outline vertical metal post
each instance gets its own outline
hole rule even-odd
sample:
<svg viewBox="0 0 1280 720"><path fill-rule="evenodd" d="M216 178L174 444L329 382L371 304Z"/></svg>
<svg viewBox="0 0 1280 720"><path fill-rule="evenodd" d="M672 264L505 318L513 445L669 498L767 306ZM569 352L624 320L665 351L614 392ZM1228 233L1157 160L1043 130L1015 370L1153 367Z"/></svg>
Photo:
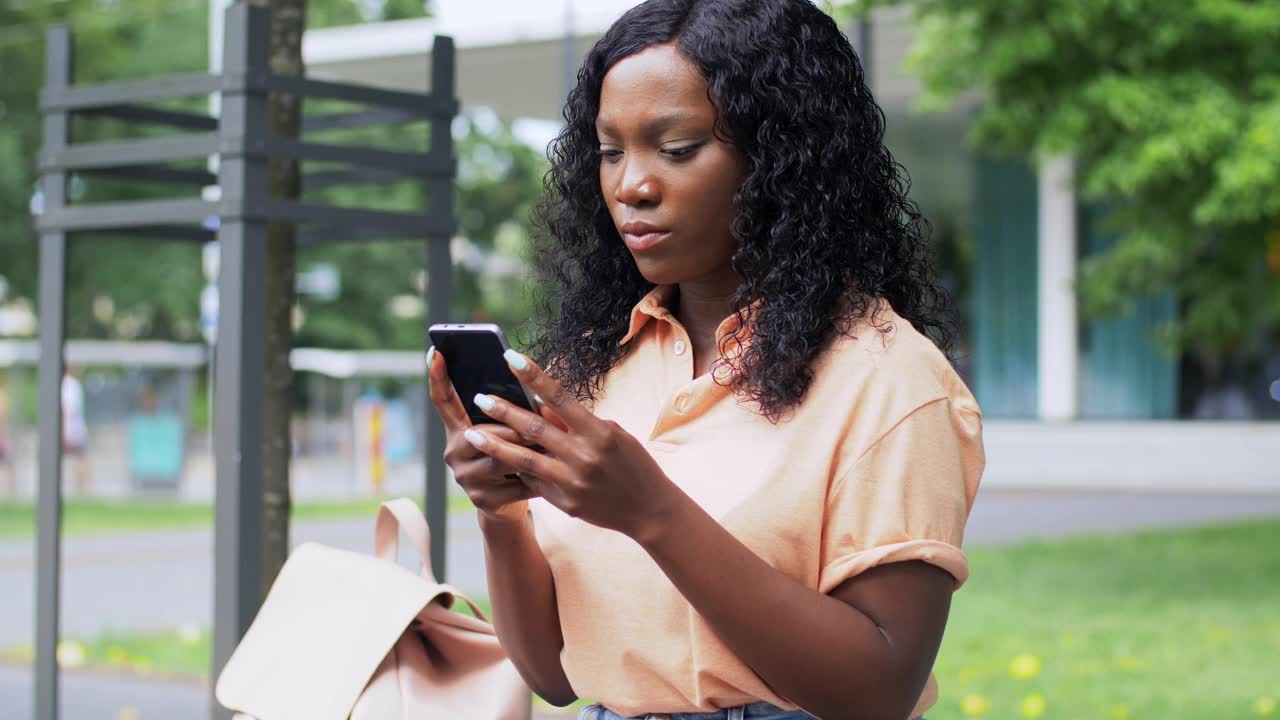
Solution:
<svg viewBox="0 0 1280 720"><path fill-rule="evenodd" d="M56 720L58 716L58 694L59 682L56 652L59 634L60 608L60 554L62 429L61 382L64 369L66 255L68 242L64 231L43 231L40 236L39 280L40 350L38 369L38 455L35 626L35 720ZM46 88L50 90L64 89L71 84L72 54L70 32L64 24L48 30L46 50ZM46 111L43 122L44 154L54 153L66 147L69 139L69 113L65 110ZM43 214L56 216L66 205L66 172L49 170L42 177Z"/></svg>
<svg viewBox="0 0 1280 720"><path fill-rule="evenodd" d="M219 177L222 207L218 236L220 247L218 345L215 360L215 405L214 460L215 466L214 611L212 677L216 678L248 627L261 603L262 477L266 235L266 220L255 209L267 193L267 165L262 153L269 129L265 80L269 70L269 15L267 9L239 2L227 10L223 69ZM231 717L211 698L213 718Z"/></svg>
<svg viewBox="0 0 1280 720"><path fill-rule="evenodd" d="M576 48L576 35L574 19L575 14L573 0L565 0L564 17L564 23L561 52L562 56L562 98L567 98L569 93L576 84L578 58Z"/></svg>
<svg viewBox="0 0 1280 720"><path fill-rule="evenodd" d="M431 562L437 578L442 581L446 578L447 486L443 457L445 438L443 423L435 412L427 413L424 469L426 476L426 491L425 504L428 523L432 533ZM451 313L452 269L449 233L427 238L428 296L427 324L449 322ZM436 36L433 43L431 66L432 74L430 94L433 102L455 101L454 43L450 37ZM432 178L428 184L428 212L437 218L448 219L447 226L453 226L453 173L446 177ZM452 117L435 116L431 118L429 156L453 159Z"/></svg>

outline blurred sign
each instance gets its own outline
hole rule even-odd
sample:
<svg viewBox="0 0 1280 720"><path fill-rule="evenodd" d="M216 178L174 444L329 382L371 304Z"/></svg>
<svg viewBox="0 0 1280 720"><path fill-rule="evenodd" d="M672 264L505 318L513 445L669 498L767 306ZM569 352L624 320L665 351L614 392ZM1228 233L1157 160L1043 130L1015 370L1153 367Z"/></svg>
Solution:
<svg viewBox="0 0 1280 720"><path fill-rule="evenodd" d="M184 440L182 423L178 415L170 413L131 416L128 422L129 470L136 484L147 487L159 486L176 488L179 482L184 459Z"/></svg>

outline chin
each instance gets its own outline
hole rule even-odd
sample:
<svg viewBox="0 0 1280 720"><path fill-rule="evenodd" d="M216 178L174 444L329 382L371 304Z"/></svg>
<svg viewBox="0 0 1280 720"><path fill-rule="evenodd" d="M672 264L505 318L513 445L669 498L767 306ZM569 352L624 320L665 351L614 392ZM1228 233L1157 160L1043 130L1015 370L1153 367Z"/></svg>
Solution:
<svg viewBox="0 0 1280 720"><path fill-rule="evenodd" d="M633 255L638 270L647 281L656 285L673 285L691 279L686 267L681 267L680 263L667 260L657 260L650 258L637 258Z"/></svg>

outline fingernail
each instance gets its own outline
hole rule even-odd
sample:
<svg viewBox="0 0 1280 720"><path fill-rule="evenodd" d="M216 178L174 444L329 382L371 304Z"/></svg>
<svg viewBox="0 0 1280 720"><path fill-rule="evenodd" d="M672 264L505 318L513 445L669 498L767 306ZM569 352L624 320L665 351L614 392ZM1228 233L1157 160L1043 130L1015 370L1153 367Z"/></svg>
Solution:
<svg viewBox="0 0 1280 720"><path fill-rule="evenodd" d="M467 429L464 433L464 439L477 448L482 448L487 444L487 440L483 434L473 429Z"/></svg>
<svg viewBox="0 0 1280 720"><path fill-rule="evenodd" d="M541 397L538 394L534 393L533 398L537 404L545 404Z"/></svg>
<svg viewBox="0 0 1280 720"><path fill-rule="evenodd" d="M504 352L504 357L511 367L518 371L524 371L528 366L528 362L524 356L511 348Z"/></svg>
<svg viewBox="0 0 1280 720"><path fill-rule="evenodd" d="M435 350L434 346L430 346L426 354L426 366L428 370L432 367L432 363L434 358Z"/></svg>
<svg viewBox="0 0 1280 720"><path fill-rule="evenodd" d="M495 401L491 396L484 394L478 394L473 398L474 402L478 407L487 412L492 411L496 405Z"/></svg>

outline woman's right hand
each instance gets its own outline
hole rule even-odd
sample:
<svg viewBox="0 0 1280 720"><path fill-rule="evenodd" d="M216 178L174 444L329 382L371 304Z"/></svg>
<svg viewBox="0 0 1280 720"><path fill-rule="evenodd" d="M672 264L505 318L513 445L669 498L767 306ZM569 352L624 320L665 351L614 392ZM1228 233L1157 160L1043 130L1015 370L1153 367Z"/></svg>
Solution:
<svg viewBox="0 0 1280 720"><path fill-rule="evenodd" d="M463 434L472 424L449 378L444 357L433 349L428 356L428 385L430 398L445 425L446 437L445 462L453 471L455 478L482 516L493 519L522 519L527 511L527 500L536 494L518 477L517 470L478 451L463 438ZM482 426L486 432L514 443L528 445L516 431L504 425L493 423Z"/></svg>

